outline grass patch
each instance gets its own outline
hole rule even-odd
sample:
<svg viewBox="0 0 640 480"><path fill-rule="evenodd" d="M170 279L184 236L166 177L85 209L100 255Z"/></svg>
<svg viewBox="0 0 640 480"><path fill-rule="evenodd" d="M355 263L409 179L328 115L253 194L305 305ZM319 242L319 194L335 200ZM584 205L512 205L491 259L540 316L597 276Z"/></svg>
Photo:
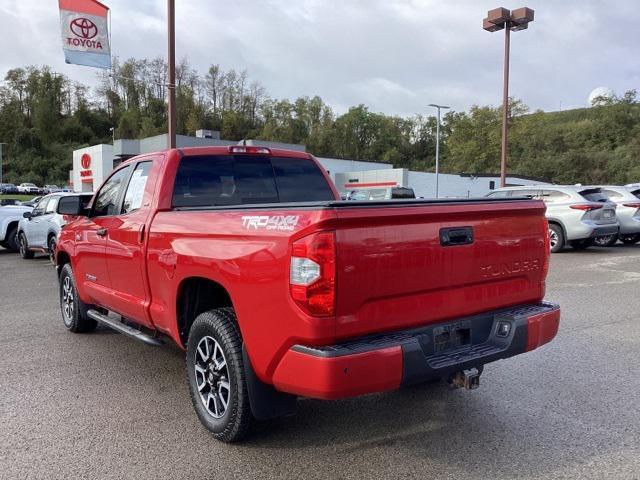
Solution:
<svg viewBox="0 0 640 480"><path fill-rule="evenodd" d="M0 195L0 199L15 199L21 201L28 201L35 197L37 195L27 195L13 194L10 194L6 195Z"/></svg>

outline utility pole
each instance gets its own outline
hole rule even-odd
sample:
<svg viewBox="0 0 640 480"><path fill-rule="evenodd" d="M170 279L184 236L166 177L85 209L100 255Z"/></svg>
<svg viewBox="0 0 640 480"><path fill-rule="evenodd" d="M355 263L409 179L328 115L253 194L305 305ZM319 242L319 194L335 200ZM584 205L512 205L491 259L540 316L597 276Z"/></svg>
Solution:
<svg viewBox="0 0 640 480"><path fill-rule="evenodd" d="M435 197L438 198L439 196L439 161L440 139L441 111L441 109L449 109L450 107L442 105L434 104L429 104L429 106L437 109L437 120L436 143L436 153L435 176L436 182L435 193Z"/></svg>
<svg viewBox="0 0 640 480"><path fill-rule="evenodd" d="M7 145L4 143L0 142L0 184L4 183L3 182L3 145Z"/></svg>
<svg viewBox="0 0 640 480"><path fill-rule="evenodd" d="M168 0L168 81L167 85L168 91L168 126L169 148L176 148L176 112L175 57L175 0Z"/></svg>

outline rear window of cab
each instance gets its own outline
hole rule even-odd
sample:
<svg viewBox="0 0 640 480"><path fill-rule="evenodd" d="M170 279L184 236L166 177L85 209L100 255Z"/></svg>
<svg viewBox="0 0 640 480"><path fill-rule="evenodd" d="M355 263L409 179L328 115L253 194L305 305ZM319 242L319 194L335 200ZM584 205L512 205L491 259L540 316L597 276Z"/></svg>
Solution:
<svg viewBox="0 0 640 480"><path fill-rule="evenodd" d="M173 207L207 207L278 203L324 201L334 200L334 195L323 174L313 161L308 159L277 157L262 155L204 155L200 156L186 156L181 159L176 176L172 200Z"/></svg>

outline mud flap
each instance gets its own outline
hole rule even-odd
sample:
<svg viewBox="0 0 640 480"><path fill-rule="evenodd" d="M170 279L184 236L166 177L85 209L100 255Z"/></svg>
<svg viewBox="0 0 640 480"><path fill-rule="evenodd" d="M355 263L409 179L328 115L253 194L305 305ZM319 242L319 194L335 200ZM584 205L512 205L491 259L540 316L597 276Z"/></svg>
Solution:
<svg viewBox="0 0 640 480"><path fill-rule="evenodd" d="M266 420L291 415L295 415L297 406L297 396L277 391L273 386L263 383L256 375L253 369L244 344L242 350L245 374L251 409L254 418L258 420Z"/></svg>

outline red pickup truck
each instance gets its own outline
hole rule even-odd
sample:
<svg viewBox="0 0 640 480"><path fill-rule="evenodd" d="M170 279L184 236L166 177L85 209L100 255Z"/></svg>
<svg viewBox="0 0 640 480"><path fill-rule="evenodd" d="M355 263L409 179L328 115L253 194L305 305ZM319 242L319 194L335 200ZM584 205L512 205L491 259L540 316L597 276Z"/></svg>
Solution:
<svg viewBox="0 0 640 480"><path fill-rule="evenodd" d="M151 345L161 345L167 337L186 350L187 377L194 408L203 424L221 441L236 441L246 434L252 421L294 413L297 396L334 399L396 389L405 385L442 378L460 387L475 388L484 364L533 350L556 336L560 314L558 306L543 302L550 251L543 202L524 199L401 200L374 202L342 201L321 165L307 153L239 145L228 147L176 149L133 158L118 166L84 209L76 197L62 197L57 212L77 216L61 232L56 253L63 324L72 332L89 332L100 323Z"/></svg>

